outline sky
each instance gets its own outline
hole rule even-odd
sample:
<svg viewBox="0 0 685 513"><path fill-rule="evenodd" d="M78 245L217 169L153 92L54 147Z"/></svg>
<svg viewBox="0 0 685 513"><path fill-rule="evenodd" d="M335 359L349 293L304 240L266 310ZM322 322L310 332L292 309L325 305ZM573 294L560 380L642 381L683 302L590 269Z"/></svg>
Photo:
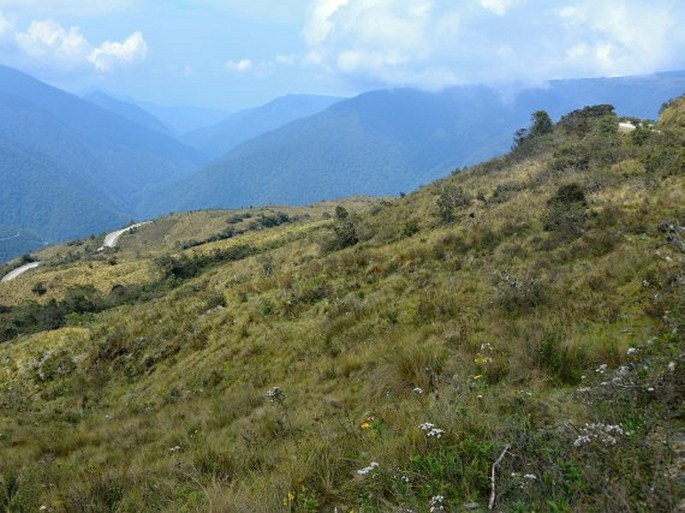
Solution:
<svg viewBox="0 0 685 513"><path fill-rule="evenodd" d="M432 91L459 84L542 84L549 79L628 75L685 69L685 0L155 0L0 0L0 63L19 69L58 87L77 92L91 87L163 105L197 105L230 111L261 104L283 94L302 93L350 96L367 90L389 87L416 87Z"/></svg>

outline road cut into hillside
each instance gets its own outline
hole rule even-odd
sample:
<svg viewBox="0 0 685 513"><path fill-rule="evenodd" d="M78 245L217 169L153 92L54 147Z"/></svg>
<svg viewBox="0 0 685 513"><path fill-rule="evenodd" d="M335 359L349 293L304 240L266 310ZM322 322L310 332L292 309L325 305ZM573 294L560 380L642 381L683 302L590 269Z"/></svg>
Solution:
<svg viewBox="0 0 685 513"><path fill-rule="evenodd" d="M144 225L151 223L153 221L147 221L145 222L137 223L120 230L115 231L107 234L104 240L103 245L97 251L102 251L107 248L113 248L117 245L120 238L123 234L128 233L132 230Z"/></svg>
<svg viewBox="0 0 685 513"><path fill-rule="evenodd" d="M3 282L8 282L13 280L20 276L26 272L39 266L42 262L33 262L24 265L12 271L3 277L0 281Z"/></svg>

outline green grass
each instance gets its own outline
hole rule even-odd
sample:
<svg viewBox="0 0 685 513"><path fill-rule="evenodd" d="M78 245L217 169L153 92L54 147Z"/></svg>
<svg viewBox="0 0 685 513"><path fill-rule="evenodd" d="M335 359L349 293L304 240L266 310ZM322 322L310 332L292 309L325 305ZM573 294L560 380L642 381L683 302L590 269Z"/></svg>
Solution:
<svg viewBox="0 0 685 513"><path fill-rule="evenodd" d="M210 211L171 215L124 237L118 250L102 257L87 250L96 240L46 250L42 258L55 261L0 287L1 321L55 301L66 308L60 329L17 336L0 346L0 510L201 512L428 511L441 494L447 512L475 501L486 511L491 489L490 466L506 446L511 447L497 468L496 511L673 511L684 494L674 441L682 438L683 315L682 250L658 228L665 221L679 226L679 207L685 203L682 169L674 174L671 159L647 173L644 162L657 150L674 147L682 100L666 109L658 130L639 140L607 129L615 118L590 119L583 136L556 126L553 133L530 139L513 153L459 173L399 199L341 201L354 215L347 219L359 242L341 250L335 243L335 203L291 210ZM249 222L287 212L289 222L271 227ZM97 308L80 308L73 290L90 291ZM448 185L470 201L439 202ZM557 201L565 192L581 189L586 201ZM577 160L560 162L559 148L572 148ZM265 394L278 386L284 395L274 402ZM229 224L242 232L219 238ZM38 281L48 290L40 296L32 290ZM545 223L552 213L560 223Z"/></svg>

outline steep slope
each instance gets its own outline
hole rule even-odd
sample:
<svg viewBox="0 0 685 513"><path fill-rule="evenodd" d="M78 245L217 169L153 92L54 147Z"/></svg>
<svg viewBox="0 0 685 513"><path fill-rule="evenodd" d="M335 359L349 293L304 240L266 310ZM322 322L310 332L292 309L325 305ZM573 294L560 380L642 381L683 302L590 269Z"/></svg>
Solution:
<svg viewBox="0 0 685 513"><path fill-rule="evenodd" d="M10 260L20 255L23 255L44 247L48 243L43 238L27 230L16 227L4 225L0 225L0 264Z"/></svg>
<svg viewBox="0 0 685 513"><path fill-rule="evenodd" d="M90 102L114 113L145 128L156 131L168 136L174 137L173 131L158 119L154 116L135 104L123 101L113 97L99 90L94 90L84 95L83 98Z"/></svg>
<svg viewBox="0 0 685 513"><path fill-rule="evenodd" d="M186 147L166 136L142 127L81 99L49 86L10 68L0 66L0 106L3 122L0 126L0 135L30 151L44 155L61 168L78 176L88 184L106 191L122 210L137 214L140 201L144 200L146 190L165 181L186 176L203 162L203 158L196 150Z"/></svg>
<svg viewBox="0 0 685 513"><path fill-rule="evenodd" d="M372 92L337 104L320 113L292 123L246 142L162 194L157 210L172 210L211 207L232 207L251 204L284 203L297 204L355 194L396 194L443 176L453 166L461 167L504 152L510 147L514 129L526 125L532 110L545 109L555 118L566 111L594 103L612 103L631 116L654 117L661 102L681 93L685 85L685 72L652 76L551 82L547 88L524 90L512 95L482 87L459 87L435 94L406 90Z"/></svg>
<svg viewBox="0 0 685 513"><path fill-rule="evenodd" d="M184 134L180 139L185 143L200 150L211 157L215 157L227 153L230 149L247 140L280 127L292 121L317 113L342 100L342 98L325 96L307 95L288 95L274 100L262 106L237 112L218 124Z"/></svg>
<svg viewBox="0 0 685 513"><path fill-rule="evenodd" d="M0 284L0 400L0 504L10 511L222 511L257 512L410 511L676 511L685 491L682 466L685 305L683 205L685 201L684 141L685 97L666 105L656 128L645 122L631 134L618 131L619 118L605 105L568 112L554 125L533 126L512 152L430 184L413 193L356 208L355 202L282 212L277 209L183 213L160 219L122 241L121 249L105 254L90 252L85 241L55 251L51 261L8 284Z"/></svg>
<svg viewBox="0 0 685 513"><path fill-rule="evenodd" d="M36 234L44 241L52 243L93 233L98 233L126 222L131 217L118 209L99 189L88 187L78 175L62 168L34 151L30 152L0 137L0 180L2 184L0 191L0 217L5 225Z"/></svg>

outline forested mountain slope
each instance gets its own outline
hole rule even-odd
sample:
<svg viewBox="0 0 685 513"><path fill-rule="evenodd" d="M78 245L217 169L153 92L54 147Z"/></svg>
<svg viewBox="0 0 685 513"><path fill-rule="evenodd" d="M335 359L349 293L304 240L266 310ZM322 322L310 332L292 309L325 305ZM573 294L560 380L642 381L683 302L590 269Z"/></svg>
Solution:
<svg viewBox="0 0 685 513"><path fill-rule="evenodd" d="M555 81L542 88L528 88L510 93L481 86L464 86L433 93L399 89L371 92L338 103L318 114L299 120L245 142L191 176L167 188L151 202L155 212L213 207L232 207L273 203L301 204L355 194L395 194L408 191L443 176L453 167L462 167L506 152L511 144L511 133L527 123L531 111L545 108L554 119L571 110L590 104L612 103L626 115L654 119L661 103L685 91L685 71L641 77Z"/></svg>

